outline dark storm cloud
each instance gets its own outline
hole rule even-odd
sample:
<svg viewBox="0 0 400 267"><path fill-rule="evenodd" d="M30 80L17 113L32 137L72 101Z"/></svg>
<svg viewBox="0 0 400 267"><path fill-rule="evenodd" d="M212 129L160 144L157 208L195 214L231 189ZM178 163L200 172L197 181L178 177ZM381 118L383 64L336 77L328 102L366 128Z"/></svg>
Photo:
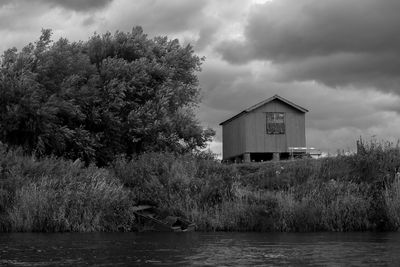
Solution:
<svg viewBox="0 0 400 267"><path fill-rule="evenodd" d="M282 72L282 77L291 80L317 80L329 85L362 84L368 84L389 88L398 83L400 63L400 37L398 33L400 22L400 1L390 0L343 0L331 1L309 0L300 1L286 0L276 0L252 9L249 15L247 24L244 31L245 41L226 41L220 44L217 50L222 54L224 59L230 62L239 64L254 60L265 60L272 61Z"/></svg>
<svg viewBox="0 0 400 267"><path fill-rule="evenodd" d="M254 48L255 55L264 55L264 48L268 57L278 61L282 61L312 56L325 55L343 52L366 53L386 51L397 51L400 43L400 36L397 29L400 24L400 1L384 0L341 0L331 1L309 0L302 1L281 0L268 3L259 8L253 10L246 31L246 35L250 43Z"/></svg>
<svg viewBox="0 0 400 267"><path fill-rule="evenodd" d="M280 71L282 79L314 80L324 83L331 86L341 86L347 84L351 84L362 87L372 85L378 88L385 89L389 91L396 91L400 82L400 53L382 51L374 53L339 53L323 56L312 56L299 60L281 62L276 66Z"/></svg>
<svg viewBox="0 0 400 267"><path fill-rule="evenodd" d="M167 1L161 0L137 0L135 1L116 1L115 9L111 10L113 19L108 21L104 26L108 31L110 28L129 29L134 25L141 25L146 32L157 35L159 34L163 35L185 31L190 31L190 29L197 29L202 22L202 11L208 2L206 0L194 1L189 1L171 0Z"/></svg>
<svg viewBox="0 0 400 267"><path fill-rule="evenodd" d="M13 1L11 0L1 0L0 3L0 8L9 4Z"/></svg>
<svg viewBox="0 0 400 267"><path fill-rule="evenodd" d="M232 113L241 111L242 110L253 104L254 99L266 97L256 89L259 85L252 79L254 78L249 68L238 66L233 66L215 61L206 62L202 71L199 75L200 84L202 85L203 95L202 102L207 105L215 109L218 109L228 116ZM220 123L224 118L218 118ZM250 95L249 92L253 92Z"/></svg>
<svg viewBox="0 0 400 267"><path fill-rule="evenodd" d="M53 29L62 24L70 18L71 13L75 11L81 15L86 16L88 12L91 16L95 11L103 9L109 5L113 0L64 0L38 0L34 1L26 0L0 0L0 30L12 31L13 36L18 35L22 32L31 31L34 27L39 33L41 28L48 27ZM89 25L91 20L87 19L84 23L84 25ZM75 25L80 22L75 21ZM4 38L4 34L2 39L10 39L8 38ZM79 16L74 17L80 19Z"/></svg>
<svg viewBox="0 0 400 267"><path fill-rule="evenodd" d="M29 11L29 10L38 8L38 6L44 5L48 5L51 7L61 7L70 10L81 12L85 12L93 10L101 9L107 7L114 0L35 0L37 1L31 0L0 0L0 8L7 8L10 10L16 9Z"/></svg>
<svg viewBox="0 0 400 267"><path fill-rule="evenodd" d="M210 23L205 23L199 30L199 36L197 40L195 42L195 46L196 50L200 51L202 50L211 44L214 37L217 32L218 28L214 23L215 22L208 22Z"/></svg>
<svg viewBox="0 0 400 267"><path fill-rule="evenodd" d="M42 2L47 3L53 6L60 6L64 8L80 12L83 12L93 10L100 9L105 7L113 1L114 0L42 0Z"/></svg>
<svg viewBox="0 0 400 267"><path fill-rule="evenodd" d="M153 27L158 29L162 31L174 32L178 31L187 30L194 26L192 23L197 23L196 19L198 18L201 13L202 8L204 8L207 2L205 1L162 1L158 0L153 2L149 7L150 8L149 13L141 13L140 16L143 21L145 21Z"/></svg>

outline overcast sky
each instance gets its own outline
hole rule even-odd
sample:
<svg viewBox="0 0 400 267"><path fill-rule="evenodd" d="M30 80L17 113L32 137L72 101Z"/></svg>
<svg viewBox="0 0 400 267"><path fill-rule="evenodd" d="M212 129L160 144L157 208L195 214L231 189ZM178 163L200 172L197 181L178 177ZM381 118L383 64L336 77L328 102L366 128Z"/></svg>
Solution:
<svg viewBox="0 0 400 267"><path fill-rule="evenodd" d="M218 124L246 108L276 94L280 95L310 111L306 116L307 146L312 146L334 154L338 149L353 150L357 138L397 141L400 135L400 2L395 0L217 0L14 0L0 0L0 51L15 46L19 48L39 37L42 28L53 28L54 38L65 37L70 40L85 40L95 32L102 33L115 30L130 31L133 26L140 25L151 36L161 35L179 39L183 43L192 43L198 55L207 57L199 76L203 97L198 112L198 118L204 126L209 126L217 130L217 135L210 147L216 153L221 153L221 129Z"/></svg>

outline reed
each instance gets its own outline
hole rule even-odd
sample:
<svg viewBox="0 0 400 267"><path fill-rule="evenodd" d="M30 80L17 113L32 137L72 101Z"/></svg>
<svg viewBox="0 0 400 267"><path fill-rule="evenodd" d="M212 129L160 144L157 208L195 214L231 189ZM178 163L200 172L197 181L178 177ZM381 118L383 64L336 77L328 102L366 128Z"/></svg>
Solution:
<svg viewBox="0 0 400 267"><path fill-rule="evenodd" d="M118 180L110 180L107 176L107 172L102 171L98 171L90 175L77 178L66 175L62 177L54 177L44 176L36 182L31 182L23 186L16 193L13 208L8 211L12 231L75 231L79 232L98 231L130 231L134 221L134 217L131 211L131 205L128 190L124 189Z"/></svg>
<svg viewBox="0 0 400 267"><path fill-rule="evenodd" d="M400 226L400 173L397 173L396 178L393 182L393 183L389 185L385 188L384 195L385 202L388 214L392 224L394 225L394 227L398 229Z"/></svg>
<svg viewBox="0 0 400 267"><path fill-rule="evenodd" d="M118 179L111 175L109 171L92 166L85 167L78 163L54 158L47 158L39 160L22 154L18 151L7 151L3 150L0 164L2 167L0 185L1 196L0 201L0 230L5 231L40 231L44 232L75 231L83 232L94 231L130 231L134 223L134 217L131 211L132 205L132 198L131 193Z"/></svg>
<svg viewBox="0 0 400 267"><path fill-rule="evenodd" d="M325 185L311 188L306 191L298 188L287 191L261 191L239 190L236 201L226 201L208 209L196 210L194 218L199 224L199 229L207 231L270 231L293 232L326 231L354 231L372 229L368 219L370 204L370 199L358 191L356 185L345 182L331 182Z"/></svg>
<svg viewBox="0 0 400 267"><path fill-rule="evenodd" d="M400 226L400 150L397 144L358 141L358 153L347 156L340 156L316 160L312 159L290 161L225 165L207 155L159 153L146 153L131 160L121 157L115 159L112 165L107 168L88 166L54 157L38 159L15 150L0 146L0 231L130 231L136 229L132 206L139 204L154 204L166 214L182 216L194 221L202 231L277 231L288 232L333 231L397 230Z"/></svg>

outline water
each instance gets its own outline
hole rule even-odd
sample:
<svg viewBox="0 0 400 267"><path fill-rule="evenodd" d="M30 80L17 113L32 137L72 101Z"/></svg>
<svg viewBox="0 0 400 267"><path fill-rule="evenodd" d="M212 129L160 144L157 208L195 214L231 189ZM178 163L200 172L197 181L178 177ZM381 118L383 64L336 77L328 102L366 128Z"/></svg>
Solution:
<svg viewBox="0 0 400 267"><path fill-rule="evenodd" d="M294 234L274 233L198 233L95 233L85 234L77 233L55 234L16 233L10 234L0 234L0 265L15 266L86 266L90 265L103 266L141 266L145 265L168 266L273 266L281 265L288 266L308 265L313 266L400 266L400 233L298 233Z"/></svg>

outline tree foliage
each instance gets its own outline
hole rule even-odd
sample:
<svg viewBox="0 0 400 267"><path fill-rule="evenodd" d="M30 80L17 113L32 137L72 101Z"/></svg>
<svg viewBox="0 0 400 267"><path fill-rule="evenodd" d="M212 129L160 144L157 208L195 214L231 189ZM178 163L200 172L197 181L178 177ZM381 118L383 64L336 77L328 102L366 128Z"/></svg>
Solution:
<svg viewBox="0 0 400 267"><path fill-rule="evenodd" d="M21 146L26 151L38 155L54 155L74 159L80 158L86 162L95 162L100 165L108 164L118 154L130 155L150 151L169 151L181 153L204 147L214 134L214 130L202 128L196 119L193 111L199 101L199 88L196 74L200 69L202 59L197 56L190 45L182 46L178 40L170 40L166 37L149 38L140 27L136 27L130 32L122 32L95 34L85 42L70 42L63 37L54 43L51 39L51 30L43 30L39 40L26 46L20 51L14 48L6 50L1 58L0 81L0 141L15 146Z"/></svg>

